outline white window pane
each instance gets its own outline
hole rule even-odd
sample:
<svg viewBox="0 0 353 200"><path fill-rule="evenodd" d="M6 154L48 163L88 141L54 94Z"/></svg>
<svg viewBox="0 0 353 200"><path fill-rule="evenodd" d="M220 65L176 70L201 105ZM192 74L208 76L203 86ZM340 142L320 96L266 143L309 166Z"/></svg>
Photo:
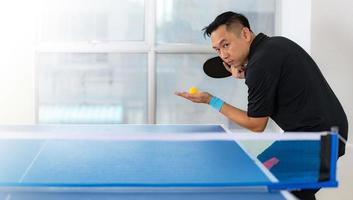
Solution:
<svg viewBox="0 0 353 200"><path fill-rule="evenodd" d="M57 42L64 41L68 42L73 41L90 41L94 40L103 41L119 41L123 40L138 41L144 40L144 0L124 0L126 1L114 0L45 0L42 7L41 18L40 41L45 42Z"/></svg>
<svg viewBox="0 0 353 200"><path fill-rule="evenodd" d="M249 20L251 27L255 33L262 32L273 36L275 28L275 0L216 0L166 0L157 0L157 43L201 43L205 44L209 42L204 39L202 29L213 21L216 16L226 11L232 11L244 14Z"/></svg>
<svg viewBox="0 0 353 200"><path fill-rule="evenodd" d="M42 53L38 55L38 91L39 123L147 123L147 54L93 53Z"/></svg>
<svg viewBox="0 0 353 200"><path fill-rule="evenodd" d="M199 123L224 124L228 126L233 126L227 119L207 105L203 104L196 104L175 95L174 94L175 91L187 91L189 87L196 86L203 91L207 91L216 96L232 104L241 108L246 109L246 102L247 104L246 94L247 90L244 81L237 80L231 77L223 79L213 79L204 74L202 66L206 59L215 56L210 54L157 54L157 114L156 119L157 123Z"/></svg>

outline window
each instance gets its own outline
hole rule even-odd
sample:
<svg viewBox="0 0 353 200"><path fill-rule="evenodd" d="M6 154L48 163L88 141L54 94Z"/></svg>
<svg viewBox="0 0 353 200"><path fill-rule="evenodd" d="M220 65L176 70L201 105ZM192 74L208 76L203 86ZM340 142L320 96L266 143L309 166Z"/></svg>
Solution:
<svg viewBox="0 0 353 200"><path fill-rule="evenodd" d="M249 19L254 32L264 32L269 35L273 35L276 27L276 0L263 1L259 0L207 0L203 1L195 0L128 0L124 1L114 0L43 0L38 31L37 60L37 119L39 123L219 123L231 125L223 116L215 112L208 106L194 104L174 95L175 91L186 90L191 86L197 86L202 90L207 91L237 106L246 109L246 88L243 81L235 81L231 78L220 80L210 79L202 71L203 62L208 58L215 56L208 38L204 38L201 29L210 23L221 12L231 10L245 14Z"/></svg>
<svg viewBox="0 0 353 200"><path fill-rule="evenodd" d="M122 123L127 121L131 123L142 123L146 122L147 114L147 85L147 58L146 54L128 53L41 53L38 57L38 65L40 69L38 73L39 79L38 83L39 119L47 123Z"/></svg>

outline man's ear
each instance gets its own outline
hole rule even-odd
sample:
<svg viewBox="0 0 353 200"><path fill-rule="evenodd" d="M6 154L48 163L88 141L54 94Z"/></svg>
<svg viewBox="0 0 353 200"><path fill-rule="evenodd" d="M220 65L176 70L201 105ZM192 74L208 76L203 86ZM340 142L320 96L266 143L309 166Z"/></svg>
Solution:
<svg viewBox="0 0 353 200"><path fill-rule="evenodd" d="M249 28L245 27L243 27L241 31L241 33L244 39L248 42L250 42L252 38L252 33Z"/></svg>

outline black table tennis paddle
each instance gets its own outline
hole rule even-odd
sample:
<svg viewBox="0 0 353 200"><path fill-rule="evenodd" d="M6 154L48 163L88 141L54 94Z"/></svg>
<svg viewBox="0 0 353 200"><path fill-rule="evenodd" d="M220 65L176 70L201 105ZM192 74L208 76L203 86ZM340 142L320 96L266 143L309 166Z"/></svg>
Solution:
<svg viewBox="0 0 353 200"><path fill-rule="evenodd" d="M223 63L222 59L218 56L217 57L211 58L206 61L203 66L203 69L205 73L209 76L213 78L223 78L228 77L232 75L229 71L227 71L223 64Z"/></svg>

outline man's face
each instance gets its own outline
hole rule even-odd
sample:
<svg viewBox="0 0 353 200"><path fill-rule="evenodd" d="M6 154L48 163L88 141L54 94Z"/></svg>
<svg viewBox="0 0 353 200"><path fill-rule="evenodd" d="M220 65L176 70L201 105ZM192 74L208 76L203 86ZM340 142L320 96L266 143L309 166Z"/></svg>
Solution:
<svg viewBox="0 0 353 200"><path fill-rule="evenodd" d="M246 31L245 28L240 28L239 35L233 32L226 29L226 25L220 25L216 30L212 32L210 38L211 38L212 46L216 51L223 61L230 66L234 66L236 67L244 65L247 61L247 59L249 52L251 41L251 37L249 40L249 31Z"/></svg>

